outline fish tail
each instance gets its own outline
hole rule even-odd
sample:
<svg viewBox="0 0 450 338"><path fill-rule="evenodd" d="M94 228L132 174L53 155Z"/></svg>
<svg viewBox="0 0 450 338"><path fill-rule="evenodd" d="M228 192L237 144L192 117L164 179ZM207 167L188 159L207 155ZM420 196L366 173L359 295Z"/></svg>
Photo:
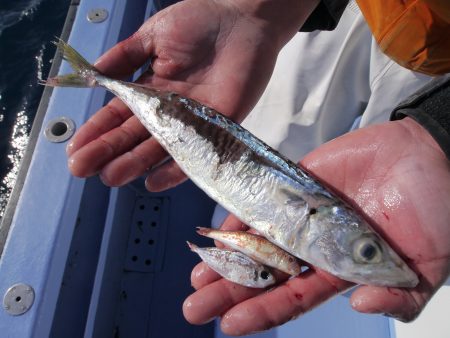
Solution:
<svg viewBox="0 0 450 338"><path fill-rule="evenodd" d="M68 61L74 71L74 73L62 75L47 79L47 81L39 81L40 84L48 86L59 87L95 87L97 83L96 77L100 72L85 59L72 47L61 39L57 39L54 43L62 53L62 56L64 60Z"/></svg>

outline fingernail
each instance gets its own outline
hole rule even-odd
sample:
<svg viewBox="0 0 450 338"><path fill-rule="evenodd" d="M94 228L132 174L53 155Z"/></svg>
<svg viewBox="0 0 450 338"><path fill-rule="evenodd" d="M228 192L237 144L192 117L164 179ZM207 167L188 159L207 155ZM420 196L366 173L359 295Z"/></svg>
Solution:
<svg viewBox="0 0 450 338"><path fill-rule="evenodd" d="M150 175L146 178L145 182L145 186L148 191L153 192L160 192L164 190L165 190L158 180L158 179L154 180L155 175Z"/></svg>
<svg viewBox="0 0 450 338"><path fill-rule="evenodd" d="M364 303L364 300L361 299L361 297L357 297L357 298L351 301L351 307L355 309L357 309L360 305Z"/></svg>
<svg viewBox="0 0 450 338"><path fill-rule="evenodd" d="M103 169L99 176L101 180L105 185L119 187L127 184L135 179L135 176L128 175L130 174L126 172L118 172L112 173L116 175L111 175L108 171L108 170Z"/></svg>
<svg viewBox="0 0 450 338"><path fill-rule="evenodd" d="M184 307L189 309L190 308L191 308L193 304L192 303L190 300L186 300L183 305Z"/></svg>
<svg viewBox="0 0 450 338"><path fill-rule="evenodd" d="M71 167L74 165L74 159L71 157L69 157L68 160L68 166Z"/></svg>
<svg viewBox="0 0 450 338"><path fill-rule="evenodd" d="M101 56L94 62L93 66L96 67L103 62L103 55Z"/></svg>
<svg viewBox="0 0 450 338"><path fill-rule="evenodd" d="M231 333L230 331L232 327L230 324L230 323L234 322L232 314L227 313L222 317L221 324L221 329L224 333L229 334ZM234 334L235 332L234 330L232 333Z"/></svg>
<svg viewBox="0 0 450 338"><path fill-rule="evenodd" d="M193 274L196 279L197 279L201 278L207 271L209 274L210 270L206 264L205 264L203 265L202 265L198 268L194 270L194 274Z"/></svg>
<svg viewBox="0 0 450 338"><path fill-rule="evenodd" d="M66 154L69 155L71 155L73 151L74 146L74 142L72 141L68 143L65 150L66 150Z"/></svg>
<svg viewBox="0 0 450 338"><path fill-rule="evenodd" d="M398 315L386 312L382 313L381 310L379 313L386 317L397 320L403 322L408 322L408 321Z"/></svg>

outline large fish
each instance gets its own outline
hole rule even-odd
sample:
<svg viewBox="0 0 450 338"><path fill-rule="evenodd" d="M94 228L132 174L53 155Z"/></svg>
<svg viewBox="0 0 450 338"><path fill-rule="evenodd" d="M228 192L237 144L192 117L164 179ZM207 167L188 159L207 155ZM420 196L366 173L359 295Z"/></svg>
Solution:
<svg viewBox="0 0 450 338"><path fill-rule="evenodd" d="M393 250L354 209L325 188L308 174L240 126L216 111L197 102L174 93L164 92L109 78L101 74L66 43L59 41L58 46L76 73L48 79L45 85L85 87L102 86L118 96L133 112L152 135L169 153L187 175L212 198L268 239L291 254L340 278L357 283L383 286L414 287L418 282L417 276Z"/></svg>

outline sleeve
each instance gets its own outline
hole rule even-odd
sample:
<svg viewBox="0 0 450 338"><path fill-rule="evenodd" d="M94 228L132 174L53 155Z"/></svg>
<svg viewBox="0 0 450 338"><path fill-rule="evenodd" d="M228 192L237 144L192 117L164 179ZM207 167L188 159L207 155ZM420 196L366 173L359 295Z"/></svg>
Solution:
<svg viewBox="0 0 450 338"><path fill-rule="evenodd" d="M446 0L392 0L388 1L374 0L356 0L378 44L383 52L403 67L430 75L444 74L450 72L450 1Z"/></svg>
<svg viewBox="0 0 450 338"><path fill-rule="evenodd" d="M342 15L349 1L350 0L322 0L306 21L300 30L302 32L310 32L316 30L334 30Z"/></svg>
<svg viewBox="0 0 450 338"><path fill-rule="evenodd" d="M399 105L391 114L391 120L397 120L407 116L412 118L426 129L436 141L450 160L450 74L435 79L428 84Z"/></svg>

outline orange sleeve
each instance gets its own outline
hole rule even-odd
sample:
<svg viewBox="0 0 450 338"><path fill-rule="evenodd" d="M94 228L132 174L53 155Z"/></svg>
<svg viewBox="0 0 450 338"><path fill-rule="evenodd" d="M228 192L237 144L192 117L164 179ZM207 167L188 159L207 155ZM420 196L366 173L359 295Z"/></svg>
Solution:
<svg viewBox="0 0 450 338"><path fill-rule="evenodd" d="M381 50L399 64L407 68L430 75L436 75L450 72L450 0L356 0Z"/></svg>

